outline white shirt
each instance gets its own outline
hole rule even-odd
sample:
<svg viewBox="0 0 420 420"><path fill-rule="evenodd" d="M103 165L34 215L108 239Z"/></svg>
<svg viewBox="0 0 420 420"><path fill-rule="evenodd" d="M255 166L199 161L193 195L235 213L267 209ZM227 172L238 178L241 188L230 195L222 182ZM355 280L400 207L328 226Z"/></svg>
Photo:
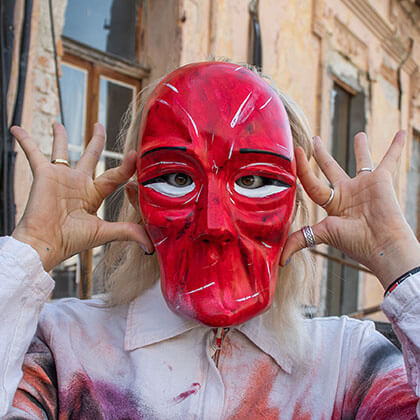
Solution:
<svg viewBox="0 0 420 420"><path fill-rule="evenodd" d="M296 366L281 354L276 336L264 326L260 316L226 333L217 369L212 358L214 351L214 330L191 321L180 318L168 309L157 285L129 304L110 307L98 300L65 299L57 303L44 304L53 287L53 281L43 270L37 253L29 246L10 238L1 238L0 243L0 417L7 419L129 419L133 420L172 419L241 419L346 420L415 419L419 392L420 340L420 274L409 278L384 300L383 307L403 345L408 381L402 356L384 337L375 331L372 323L343 317L319 318L306 321L312 344L307 355L308 367Z"/></svg>

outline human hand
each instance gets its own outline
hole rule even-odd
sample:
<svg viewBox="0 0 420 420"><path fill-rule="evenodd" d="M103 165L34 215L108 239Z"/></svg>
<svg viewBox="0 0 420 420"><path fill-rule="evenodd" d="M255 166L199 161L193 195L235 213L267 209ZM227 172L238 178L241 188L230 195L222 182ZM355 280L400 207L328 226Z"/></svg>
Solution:
<svg viewBox="0 0 420 420"><path fill-rule="evenodd" d="M62 164L52 164L43 154L25 130L19 127L12 127L11 131L23 149L31 167L34 178L28 202L23 215L12 235L16 239L29 244L39 253L44 269L48 271L65 259L84 250L116 240L125 241L136 241L146 250L152 250L153 246L143 227L137 224L122 222L106 222L95 215L105 197L109 195L121 184L127 181L134 174L136 163L136 151L128 152L120 167L109 169L94 180L93 175L105 142L105 132L103 126L97 122L94 127L93 136L74 170ZM55 123L53 127L53 136L52 159L68 159L68 148L66 131L61 124Z"/></svg>
<svg viewBox="0 0 420 420"><path fill-rule="evenodd" d="M385 289L399 276L420 264L420 245L404 217L398 203L393 185L393 176L396 171L405 141L406 133L400 130L395 136L391 145L377 168L372 172L362 171L354 178L350 178L326 150L320 138L314 138L314 156L320 168L334 188L335 196L325 209L329 215L312 227L317 244L328 244L338 249L353 259L366 266L378 277ZM325 204L330 196L330 188L312 172L302 148L296 148L297 171L303 187L313 201L319 205ZM358 172L362 168L374 168L368 146L366 133L360 133L355 136L354 147ZM301 230L290 235L285 245L281 259L282 266L292 254L307 246Z"/></svg>

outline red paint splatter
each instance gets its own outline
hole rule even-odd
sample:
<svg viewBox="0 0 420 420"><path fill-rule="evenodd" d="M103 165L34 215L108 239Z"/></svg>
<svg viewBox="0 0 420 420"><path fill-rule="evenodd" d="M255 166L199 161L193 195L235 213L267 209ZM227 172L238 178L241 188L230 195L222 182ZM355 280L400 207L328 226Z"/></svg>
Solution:
<svg viewBox="0 0 420 420"><path fill-rule="evenodd" d="M270 360L268 361L260 361L256 363L249 380L249 384L246 392L242 399L240 406L232 416L227 420L253 419L278 420L280 417L279 409L276 407L269 407L269 399L274 382L278 374L278 367Z"/></svg>
<svg viewBox="0 0 420 420"><path fill-rule="evenodd" d="M175 403L179 403L183 401L190 396L197 393L200 390L201 386L199 383L195 382L196 383L192 383L191 388L188 390L179 394L178 396L174 398Z"/></svg>
<svg viewBox="0 0 420 420"><path fill-rule="evenodd" d="M363 401L357 413L356 420L369 420L373 419L378 420L413 420L417 419L416 410L417 403L419 399L414 393L408 384L406 374L404 368L398 368L376 379Z"/></svg>

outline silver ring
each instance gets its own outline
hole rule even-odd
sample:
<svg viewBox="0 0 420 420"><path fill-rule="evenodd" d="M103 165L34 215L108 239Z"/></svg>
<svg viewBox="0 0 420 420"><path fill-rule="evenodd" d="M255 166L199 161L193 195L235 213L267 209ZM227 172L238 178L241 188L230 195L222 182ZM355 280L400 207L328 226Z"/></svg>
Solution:
<svg viewBox="0 0 420 420"><path fill-rule="evenodd" d="M323 204L321 204L321 206L322 208L326 208L332 201L334 197L335 193L334 189L330 187L330 195L327 201Z"/></svg>
<svg viewBox="0 0 420 420"><path fill-rule="evenodd" d="M357 171L357 175L361 173L362 172L373 172L374 169L369 167L365 167L363 168L362 168Z"/></svg>
<svg viewBox="0 0 420 420"><path fill-rule="evenodd" d="M301 230L304 236L307 248L312 248L316 246L316 243L314 234L312 228L309 226L304 226Z"/></svg>
<svg viewBox="0 0 420 420"><path fill-rule="evenodd" d="M66 160L64 159L59 158L51 160L51 163L54 164L63 164L67 166L68 167L70 167L70 163Z"/></svg>

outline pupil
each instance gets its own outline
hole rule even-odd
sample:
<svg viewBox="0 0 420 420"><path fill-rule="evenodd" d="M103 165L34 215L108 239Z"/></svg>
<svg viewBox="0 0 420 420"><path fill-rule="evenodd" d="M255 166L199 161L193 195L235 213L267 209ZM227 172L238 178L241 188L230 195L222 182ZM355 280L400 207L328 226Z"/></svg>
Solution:
<svg viewBox="0 0 420 420"><path fill-rule="evenodd" d="M244 176L242 180L242 183L246 186L251 186L254 182L254 176L250 175L251 176Z"/></svg>
<svg viewBox="0 0 420 420"><path fill-rule="evenodd" d="M175 182L179 185L185 185L187 182L187 177L183 174L176 174L175 178Z"/></svg>

